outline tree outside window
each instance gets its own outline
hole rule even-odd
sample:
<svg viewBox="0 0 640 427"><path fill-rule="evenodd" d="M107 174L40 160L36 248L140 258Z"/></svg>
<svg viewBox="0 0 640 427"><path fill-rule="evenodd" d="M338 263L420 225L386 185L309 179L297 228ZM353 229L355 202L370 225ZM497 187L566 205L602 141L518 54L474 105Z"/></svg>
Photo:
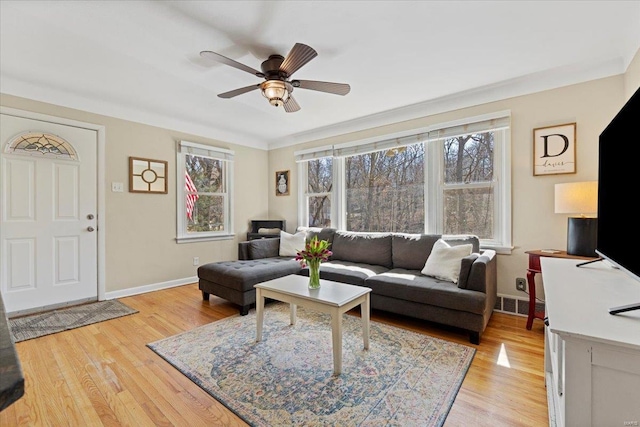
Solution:
<svg viewBox="0 0 640 427"><path fill-rule="evenodd" d="M347 157L345 161L346 211L346 229L352 231L424 233L424 145L420 143L402 147Z"/></svg>
<svg viewBox="0 0 640 427"><path fill-rule="evenodd" d="M224 161L188 154L185 158L185 170L195 186L196 191L189 191L188 186L185 190L185 207L187 211L187 232L191 233L195 232L224 231L225 223L225 201L226 193L225 186ZM190 216L189 211L190 201L196 199Z"/></svg>
<svg viewBox="0 0 640 427"><path fill-rule="evenodd" d="M333 175L332 171L333 163L333 159L329 157L325 157L307 162L308 179L307 182L308 216L308 225L312 227L331 227L331 193L333 186Z"/></svg>
<svg viewBox="0 0 640 427"><path fill-rule="evenodd" d="M486 132L449 138L444 140L444 168L443 201L444 234L475 234L482 239L491 239L494 234L493 226L494 222L494 196L493 189L494 167L494 132Z"/></svg>
<svg viewBox="0 0 640 427"><path fill-rule="evenodd" d="M233 229L233 206L232 202L233 186L233 164L234 152L230 150L186 141L179 141L177 146L176 169L176 210L177 231L176 242L181 243L214 240L224 240L234 238Z"/></svg>

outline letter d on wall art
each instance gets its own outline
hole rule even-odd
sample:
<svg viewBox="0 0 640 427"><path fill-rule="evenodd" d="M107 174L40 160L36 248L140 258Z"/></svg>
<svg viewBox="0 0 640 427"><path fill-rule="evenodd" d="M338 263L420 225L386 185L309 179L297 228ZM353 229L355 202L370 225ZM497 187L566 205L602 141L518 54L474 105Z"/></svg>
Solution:
<svg viewBox="0 0 640 427"><path fill-rule="evenodd" d="M567 174L576 173L576 123L558 125L533 129L533 176L542 175Z"/></svg>

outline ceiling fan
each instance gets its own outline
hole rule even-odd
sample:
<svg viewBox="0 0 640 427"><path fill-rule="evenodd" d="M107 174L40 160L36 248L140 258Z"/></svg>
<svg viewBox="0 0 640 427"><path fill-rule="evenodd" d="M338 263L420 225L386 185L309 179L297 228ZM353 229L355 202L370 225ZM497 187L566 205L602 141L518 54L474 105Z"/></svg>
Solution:
<svg viewBox="0 0 640 427"><path fill-rule="evenodd" d="M306 89L346 96L349 92L351 87L347 84L307 80L290 80L292 74L317 56L317 52L309 46L297 42L286 57L276 54L270 55L268 59L262 62L260 71L219 54L211 51L200 51L201 56L233 67L265 79L262 83L256 84L219 94L219 97L227 99L261 88L262 95L269 99L270 104L276 107L283 106L286 112L296 112L301 108L292 95L294 88Z"/></svg>

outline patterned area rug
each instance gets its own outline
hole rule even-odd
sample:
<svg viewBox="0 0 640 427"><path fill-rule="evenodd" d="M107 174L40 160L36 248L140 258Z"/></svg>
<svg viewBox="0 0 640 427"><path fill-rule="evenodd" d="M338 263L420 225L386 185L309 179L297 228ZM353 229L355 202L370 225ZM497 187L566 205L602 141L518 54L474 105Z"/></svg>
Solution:
<svg viewBox="0 0 640 427"><path fill-rule="evenodd" d="M262 342L256 343L256 318L254 309L247 315L228 318L147 345L154 351L252 426L329 425L356 426L442 426L474 356L473 348L371 321L370 350L363 350L361 319L347 314L343 320L343 363L341 376L333 376L332 342L329 316L298 307L296 326L289 325L289 305L275 302L266 307Z"/></svg>
<svg viewBox="0 0 640 427"><path fill-rule="evenodd" d="M131 308L117 300L109 300L75 306L43 313L9 319L9 325L15 343L22 341L31 339L100 322L139 312Z"/></svg>

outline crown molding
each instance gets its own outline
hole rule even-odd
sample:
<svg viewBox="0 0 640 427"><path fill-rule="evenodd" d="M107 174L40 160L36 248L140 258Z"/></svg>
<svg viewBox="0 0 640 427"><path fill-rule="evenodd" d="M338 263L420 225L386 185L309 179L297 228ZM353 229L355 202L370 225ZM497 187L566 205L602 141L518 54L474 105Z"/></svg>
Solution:
<svg viewBox="0 0 640 427"><path fill-rule="evenodd" d="M543 71L497 83L414 104L303 132L272 140L256 138L244 134L170 116L148 110L144 110L99 99L93 99L61 88L49 87L27 82L5 74L0 77L0 85L2 93L102 115L204 137L228 143L264 150L270 150L314 141L424 117L437 114L525 95L625 73L627 60L617 57L594 62L575 64Z"/></svg>
<svg viewBox="0 0 640 427"><path fill-rule="evenodd" d="M290 146L397 123L455 110L549 90L625 73L624 59L619 57L591 63L585 63L555 68L500 82L411 105L308 131L291 135L290 137L269 144L269 150Z"/></svg>
<svg viewBox="0 0 640 427"><path fill-rule="evenodd" d="M54 105L143 124L208 138L223 142L265 150L269 148L263 139L258 140L234 132L189 121L151 111L134 108L129 105L120 104L100 99L91 99L86 96L58 88L29 83L3 74L0 78L1 93L29 99Z"/></svg>

